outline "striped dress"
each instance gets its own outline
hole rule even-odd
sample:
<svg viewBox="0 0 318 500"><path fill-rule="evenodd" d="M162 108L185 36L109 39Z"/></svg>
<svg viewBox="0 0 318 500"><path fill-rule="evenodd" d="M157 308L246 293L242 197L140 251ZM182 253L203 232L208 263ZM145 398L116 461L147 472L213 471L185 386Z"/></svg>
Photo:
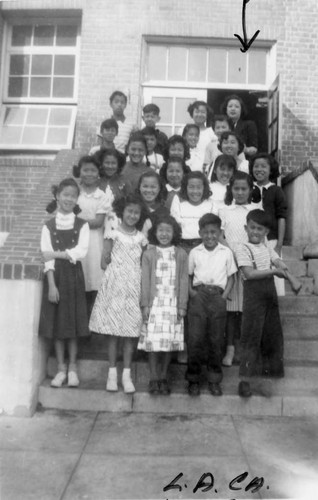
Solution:
<svg viewBox="0 0 318 500"><path fill-rule="evenodd" d="M140 307L141 275L141 258L142 248L147 242L142 233L136 230L133 234L124 233L119 229L111 231L108 237L113 240L113 247L111 255L111 262L107 267L103 277L101 288L98 294L93 308L89 325L90 330L97 333L122 337L139 337L142 324L142 319Z"/></svg>
<svg viewBox="0 0 318 500"><path fill-rule="evenodd" d="M236 248L239 244L248 242L247 234L244 227L246 224L246 217L249 211L259 208L259 204L254 204L238 205L234 203L232 205L224 206L219 212L219 216L222 221L222 228L224 232L225 238L228 245L235 255ZM227 310L233 312L242 311L243 299L243 289L242 282L237 273L235 276L235 283L229 295L227 303Z"/></svg>

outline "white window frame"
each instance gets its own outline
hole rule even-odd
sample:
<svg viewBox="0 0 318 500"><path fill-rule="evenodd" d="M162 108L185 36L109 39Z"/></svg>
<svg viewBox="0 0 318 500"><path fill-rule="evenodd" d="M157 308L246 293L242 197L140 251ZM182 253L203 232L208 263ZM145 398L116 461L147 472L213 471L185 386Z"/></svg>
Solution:
<svg viewBox="0 0 318 500"><path fill-rule="evenodd" d="M0 115L0 128L2 125L7 108L19 107L36 108L50 107L55 108L59 106L63 107L67 107L72 109L70 122L68 126L67 143L62 145L60 144L26 144L16 143L8 144L1 142L0 136L0 149L3 150L35 150L56 151L62 149L72 147L77 108L79 78L80 46L80 30L81 22L79 17L73 18L68 17L66 18L55 17L51 19L36 16L31 18L17 18L6 21L4 25L2 60L4 61L1 72L1 85L2 89ZM10 57L13 54L47 54L54 55L75 55L75 61L73 95L70 97L8 97ZM52 45L48 46L37 46L17 47L11 46L12 32L12 27L19 25L37 25L35 24L60 26L61 25L73 25L77 27L76 45L60 47ZM51 86L53 81L53 77L51 74Z"/></svg>

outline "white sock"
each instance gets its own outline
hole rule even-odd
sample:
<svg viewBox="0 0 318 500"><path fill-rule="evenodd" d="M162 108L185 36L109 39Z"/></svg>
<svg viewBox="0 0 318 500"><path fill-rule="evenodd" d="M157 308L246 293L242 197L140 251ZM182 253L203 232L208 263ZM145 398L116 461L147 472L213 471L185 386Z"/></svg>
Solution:
<svg viewBox="0 0 318 500"><path fill-rule="evenodd" d="M109 370L108 375L111 376L117 376L117 368L115 367L110 367Z"/></svg>
<svg viewBox="0 0 318 500"><path fill-rule="evenodd" d="M123 378L127 378L131 377L131 369L129 368L124 368L123 371L123 375L122 373Z"/></svg>

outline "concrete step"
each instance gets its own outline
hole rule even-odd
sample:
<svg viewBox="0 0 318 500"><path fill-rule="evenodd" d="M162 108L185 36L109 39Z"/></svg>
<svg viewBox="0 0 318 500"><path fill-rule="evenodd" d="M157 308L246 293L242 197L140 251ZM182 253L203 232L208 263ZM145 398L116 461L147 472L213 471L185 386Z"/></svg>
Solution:
<svg viewBox="0 0 318 500"><path fill-rule="evenodd" d="M281 315L282 325L285 339L304 340L311 340L318 339L317 330L318 332L318 315L300 315L291 313Z"/></svg>
<svg viewBox="0 0 318 500"><path fill-rule="evenodd" d="M318 339L316 340L289 340L285 341L284 346L284 358L289 361L310 361L317 362L318 367Z"/></svg>
<svg viewBox="0 0 318 500"><path fill-rule="evenodd" d="M286 259L293 260L291 259L302 260L303 258L303 253L304 247L302 246L283 246L282 251L282 256L284 260Z"/></svg>
<svg viewBox="0 0 318 500"><path fill-rule="evenodd" d="M182 385L172 384L172 392L170 396L150 396L147 391L147 384L136 384L136 393L132 395L123 394L121 387L118 393L110 393L105 390L105 384L82 382L80 388L74 389L66 388L54 389L50 387L50 381L46 380L39 388L39 402L43 407L76 411L134 412L140 413L191 414L211 415L216 414L228 415L267 416L318 416L318 389L313 388L309 389L286 383L282 380L276 381L268 381L254 380L253 385L253 396L245 401L237 395L237 380L228 379L225 374L223 385L223 397L214 397L209 394L206 384L202 385L201 394L198 398L193 398L188 395L186 389L186 383L182 381Z"/></svg>
<svg viewBox="0 0 318 500"><path fill-rule="evenodd" d="M314 315L318 313L318 296L310 295L312 296L291 296L279 297L280 312L282 316L286 314L303 315L308 315L306 314Z"/></svg>
<svg viewBox="0 0 318 500"><path fill-rule="evenodd" d="M299 281L302 283L302 287L298 295L299 296L305 295L309 295L313 294L314 286L314 282L313 278L309 277L298 277ZM290 283L286 280L285 281L285 287L286 295L295 295L291 288L291 287Z"/></svg>
<svg viewBox="0 0 318 500"><path fill-rule="evenodd" d="M307 276L308 264L308 262L304 260L290 259L288 259L284 258L284 261L288 267L291 273L296 277Z"/></svg>

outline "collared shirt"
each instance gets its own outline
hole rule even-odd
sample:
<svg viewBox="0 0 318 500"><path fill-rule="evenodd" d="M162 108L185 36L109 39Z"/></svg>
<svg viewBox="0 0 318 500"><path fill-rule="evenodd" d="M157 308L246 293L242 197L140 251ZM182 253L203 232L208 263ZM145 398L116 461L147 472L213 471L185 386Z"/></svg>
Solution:
<svg viewBox="0 0 318 500"><path fill-rule="evenodd" d="M222 228L224 232L225 238L230 248L234 251L235 247L240 243L244 243L248 241L246 230L245 232L246 219L248 212L254 209L261 208L261 204L259 202L258 204L254 203L243 205L239 205L234 202L231 205L222 207L218 215L221 219L222 223Z"/></svg>
<svg viewBox="0 0 318 500"><path fill-rule="evenodd" d="M179 197L175 196L172 203L171 208L171 214L177 221L181 225L182 231L182 239L196 239L200 238L199 233L199 220L204 214L209 213L215 213L212 199L210 198L201 202L199 205L194 205L189 202L184 200L180 201Z"/></svg>
<svg viewBox="0 0 318 500"><path fill-rule="evenodd" d="M193 287L197 286L201 284L219 286L224 290L226 286L229 277L237 271L232 251L227 247L219 243L217 245L214 250L210 251L206 249L203 243L190 251L189 258L189 275L193 275Z"/></svg>
<svg viewBox="0 0 318 500"><path fill-rule="evenodd" d="M114 140L114 144L116 149L123 153L125 153L125 148L128 143L129 138L132 132L137 129L136 125L128 118L124 118L126 119L124 121L116 120L118 125L118 133L115 138Z"/></svg>

